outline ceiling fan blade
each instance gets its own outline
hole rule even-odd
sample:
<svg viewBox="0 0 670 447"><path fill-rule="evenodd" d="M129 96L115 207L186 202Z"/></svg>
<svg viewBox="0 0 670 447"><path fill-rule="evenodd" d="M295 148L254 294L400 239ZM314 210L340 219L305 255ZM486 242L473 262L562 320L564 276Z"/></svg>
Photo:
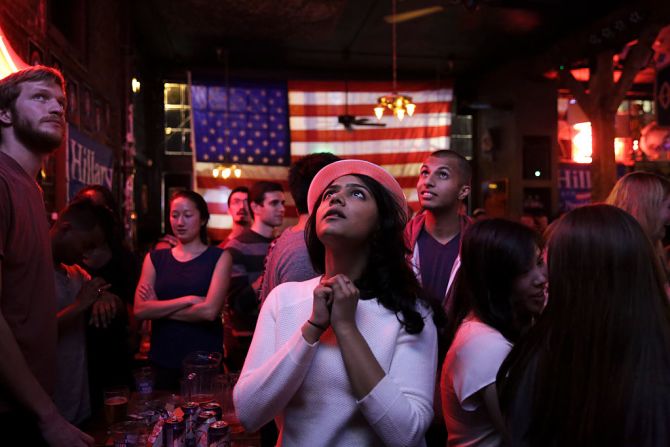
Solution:
<svg viewBox="0 0 670 447"><path fill-rule="evenodd" d="M354 125L359 126L363 126L382 127L386 127L385 123L374 122L370 122L366 117L366 119L358 120L353 123Z"/></svg>
<svg viewBox="0 0 670 447"><path fill-rule="evenodd" d="M390 24L395 23L401 23L444 11L444 6L435 5L437 6L428 7L405 12L394 14L388 15L384 17L384 21Z"/></svg>
<svg viewBox="0 0 670 447"><path fill-rule="evenodd" d="M354 130L354 126L365 126L384 127L387 125L384 123L369 122L369 118L358 118L353 115L338 115L338 123L343 125L347 130Z"/></svg>

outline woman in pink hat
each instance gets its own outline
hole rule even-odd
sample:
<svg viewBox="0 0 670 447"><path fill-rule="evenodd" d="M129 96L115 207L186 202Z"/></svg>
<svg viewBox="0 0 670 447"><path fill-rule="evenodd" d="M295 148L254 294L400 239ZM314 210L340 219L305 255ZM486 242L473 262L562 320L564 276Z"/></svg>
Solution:
<svg viewBox="0 0 670 447"><path fill-rule="evenodd" d="M322 276L303 282L282 284L271 292L261 311L249 353L234 393L236 412L246 429L255 430L274 418L280 430L281 446L326 446L425 445L424 434L433 417L432 404L436 370L437 336L431 310L413 273L406 262L407 249L402 235L407 218L405 197L396 180L379 166L361 160L343 160L324 167L313 180L308 195L310 216L306 231L306 239L312 263Z"/></svg>

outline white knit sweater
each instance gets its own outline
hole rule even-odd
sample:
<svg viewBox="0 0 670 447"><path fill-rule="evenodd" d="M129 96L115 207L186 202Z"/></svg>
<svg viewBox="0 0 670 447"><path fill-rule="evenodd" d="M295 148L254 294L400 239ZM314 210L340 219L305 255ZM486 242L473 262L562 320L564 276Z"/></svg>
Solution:
<svg viewBox="0 0 670 447"><path fill-rule="evenodd" d="M386 375L369 394L358 402L354 396L334 333L330 328L317 343L310 345L302 338L301 327L311 315L313 292L319 281L320 277L303 282L284 283L273 290L262 308L249 352L234 393L236 411L244 427L254 431L274 417L280 430L279 446L406 446L425 445L424 434L433 417L432 405L437 361L437 336L430 312L423 309L425 327L420 334L408 334L402 328L395 314L378 303L376 299L362 300L358 303L355 322Z"/></svg>

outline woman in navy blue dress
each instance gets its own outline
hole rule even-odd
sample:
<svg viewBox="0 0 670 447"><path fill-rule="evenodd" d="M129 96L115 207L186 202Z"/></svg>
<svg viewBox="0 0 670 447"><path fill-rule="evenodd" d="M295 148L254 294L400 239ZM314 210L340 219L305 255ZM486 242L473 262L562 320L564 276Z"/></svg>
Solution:
<svg viewBox="0 0 670 447"><path fill-rule="evenodd" d="M170 203L170 224L179 243L173 248L153 251L146 256L135 296L134 311L137 318L152 320L151 348L148 357L157 371L157 388L176 388L181 372L181 363L190 352L197 351L223 352L223 333L220 315L228 285L232 261L230 255L217 247L207 245L206 227L209 216L207 205L202 196L192 191L180 191L173 196Z"/></svg>

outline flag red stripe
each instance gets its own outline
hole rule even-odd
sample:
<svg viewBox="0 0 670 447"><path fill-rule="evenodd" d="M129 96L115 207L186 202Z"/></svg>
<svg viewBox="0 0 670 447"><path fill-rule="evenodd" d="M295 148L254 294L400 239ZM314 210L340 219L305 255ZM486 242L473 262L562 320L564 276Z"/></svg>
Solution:
<svg viewBox="0 0 670 447"><path fill-rule="evenodd" d="M393 83L390 81L386 82L370 81L357 81L349 83L342 81L288 81L288 87L289 91L311 92L318 91L347 92L373 92L377 91L390 93L393 89ZM451 82L412 81L404 81L397 84L396 90L400 93L410 91L435 90L452 88L453 86Z"/></svg>
<svg viewBox="0 0 670 447"><path fill-rule="evenodd" d="M266 180L262 178L255 178L223 179L211 177L210 176L198 175L197 178L197 182L198 188L209 189L216 189L224 187L231 189L241 186L251 187L251 185L257 181ZM278 181L269 179L267 181L272 181L280 184L285 191L288 191L288 179Z"/></svg>
<svg viewBox="0 0 670 447"><path fill-rule="evenodd" d="M331 105L325 104L321 105L307 104L289 104L289 110L290 116L331 116L335 117L339 115L346 114L357 116L366 116L370 117L374 116L373 108L374 104L352 104L347 106L343 105ZM426 102L416 104L414 116L421 114L432 113L449 113L451 108L451 102Z"/></svg>
<svg viewBox="0 0 670 447"><path fill-rule="evenodd" d="M207 230L210 240L215 241L222 241L226 239L228 235L231 231L231 229L208 228Z"/></svg>
<svg viewBox="0 0 670 447"><path fill-rule="evenodd" d="M402 177L395 177L395 178L398 182L402 188L415 188L417 183L418 176L418 172L416 176Z"/></svg>
<svg viewBox="0 0 670 447"><path fill-rule="evenodd" d="M211 228L207 229L209 236L212 241L222 241L226 239L231 230L229 229ZM413 201L408 203L411 208L414 212L418 211L420 207L418 202Z"/></svg>
<svg viewBox="0 0 670 447"><path fill-rule="evenodd" d="M369 117L375 122L372 108L374 104L332 104L329 94L312 97L309 95L317 92L336 93L338 99L347 92L360 94L366 93L372 98L393 90L391 82L371 82L289 81L289 115L296 119L295 125L304 129L291 131L291 141L296 143L295 152L309 152L325 143L337 154L341 151L348 153L341 158L354 158L366 160L389 168L392 173L403 175L396 178L400 185L413 198L409 205L416 211L419 207L414 191L418 175L414 168L429 156L432 150L430 146L437 141L445 141L446 146L450 135L449 116L452 112L453 84L449 81L436 83L428 81L399 83L397 90L415 97L420 96L428 101L418 103L413 117L409 117L402 124L408 127L358 127L352 133L336 125L336 116L347 113L351 115ZM197 173L197 184L200 189L219 189L223 194L218 200L224 200L226 190L241 186L251 186L253 182L272 177L281 177L280 184L288 191L287 173L270 170L266 171L260 167L239 179L214 179L209 171L200 169ZM228 211L225 203L209 203L211 214L222 215ZM215 240L223 240L229 233L229 229L210 229L210 237ZM295 219L298 210L292 205L286 208L286 219ZM412 148L407 145L411 140L422 147ZM301 157L294 153L290 158L293 163ZM379 154L378 150L389 150L394 152ZM355 154L359 151L376 153ZM298 104L304 102L315 102L315 104ZM315 117L322 119L300 120ZM330 116L335 124L331 125Z"/></svg>
<svg viewBox="0 0 670 447"><path fill-rule="evenodd" d="M208 202L208 207L210 214L227 214L228 212L227 204L225 203ZM290 217L294 217L298 215L297 208L293 205L285 205L285 216Z"/></svg>
<svg viewBox="0 0 670 447"><path fill-rule="evenodd" d="M358 127L355 131L339 130L291 130L291 141L296 142L341 142L381 140L396 140L411 139L445 137L450 135L450 126L432 126L430 127L402 128L375 128L371 129Z"/></svg>
<svg viewBox="0 0 670 447"><path fill-rule="evenodd" d="M235 186L231 186L228 180L224 183L220 180L209 177L205 177L197 176L198 188L203 189L216 189L224 186L228 188L233 189ZM402 188L411 188L415 187L417 178L416 176L412 176L408 177L396 177ZM217 214L227 214L227 206L224 204L220 204L210 203L210 213ZM283 186L284 190L288 192L288 181L285 181L278 182ZM249 180L243 186L249 186L254 182ZM287 206L287 210L294 207L292 206ZM236 186L243 185L241 183Z"/></svg>
<svg viewBox="0 0 670 447"><path fill-rule="evenodd" d="M384 153L369 154L351 155L344 156L339 154L340 158L349 159L360 159L380 165L414 163L421 163L430 155L431 151L418 151L414 152ZM302 156L294 155L290 160L294 162L303 157Z"/></svg>

